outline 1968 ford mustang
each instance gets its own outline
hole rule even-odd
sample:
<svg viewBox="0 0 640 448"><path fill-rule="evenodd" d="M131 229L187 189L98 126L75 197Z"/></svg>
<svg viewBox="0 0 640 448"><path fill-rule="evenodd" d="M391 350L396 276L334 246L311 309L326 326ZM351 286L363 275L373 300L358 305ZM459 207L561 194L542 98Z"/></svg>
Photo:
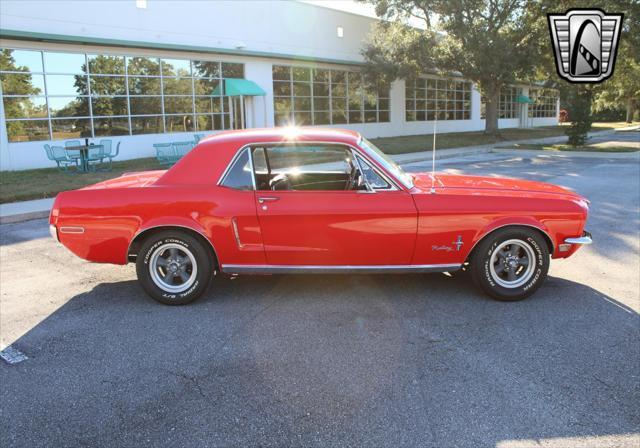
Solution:
<svg viewBox="0 0 640 448"><path fill-rule="evenodd" d="M236 274L453 272L462 268L469 270L475 283L487 294L499 300L519 300L531 295L545 280L551 258L566 258L592 239L584 229L588 211L588 201L576 193L551 184L511 179L439 174L409 174L357 132L329 129L282 128L262 130L230 131L206 138L169 170L129 174L57 196L50 217L51 234L76 255L92 262L123 264L135 261L140 284L149 295L163 303L175 305L189 303L205 292L215 272Z"/></svg>

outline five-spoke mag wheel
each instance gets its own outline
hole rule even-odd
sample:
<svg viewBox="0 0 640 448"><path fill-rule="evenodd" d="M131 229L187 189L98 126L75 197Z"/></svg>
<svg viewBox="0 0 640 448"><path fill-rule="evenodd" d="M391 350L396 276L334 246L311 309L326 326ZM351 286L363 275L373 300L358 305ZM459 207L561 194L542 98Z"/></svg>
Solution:
<svg viewBox="0 0 640 448"><path fill-rule="evenodd" d="M212 252L200 238L186 232L169 230L153 234L145 239L137 255L136 268L138 278L144 290L155 299L163 303L173 305L180 305L192 302L205 292L213 274L214 259Z"/></svg>
<svg viewBox="0 0 640 448"><path fill-rule="evenodd" d="M535 228L515 226L496 230L483 239L474 250L469 260L469 267L473 280L482 290L495 299L506 301L521 300L533 294L546 278L550 264L549 247L542 233Z"/></svg>
<svg viewBox="0 0 640 448"><path fill-rule="evenodd" d="M179 244L173 243L168 243L160 246L154 250L149 265L151 277L156 285L166 291L177 293L185 291L192 286L196 279L197 273L197 263L193 254L189 249Z"/></svg>

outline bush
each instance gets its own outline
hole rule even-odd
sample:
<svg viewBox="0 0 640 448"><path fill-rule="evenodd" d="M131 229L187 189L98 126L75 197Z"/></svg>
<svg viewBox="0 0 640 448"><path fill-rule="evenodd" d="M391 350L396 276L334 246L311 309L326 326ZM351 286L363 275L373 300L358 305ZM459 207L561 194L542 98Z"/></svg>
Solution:
<svg viewBox="0 0 640 448"><path fill-rule="evenodd" d="M592 116L593 121L600 122L609 122L626 121L626 110L623 108L605 108L595 111Z"/></svg>
<svg viewBox="0 0 640 448"><path fill-rule="evenodd" d="M567 96L567 107L569 116L571 120L570 126L566 128L565 133L569 139L569 144L573 146L580 146L584 144L587 138L587 134L591 128L593 119L591 113L592 93L590 89L579 86L572 86Z"/></svg>

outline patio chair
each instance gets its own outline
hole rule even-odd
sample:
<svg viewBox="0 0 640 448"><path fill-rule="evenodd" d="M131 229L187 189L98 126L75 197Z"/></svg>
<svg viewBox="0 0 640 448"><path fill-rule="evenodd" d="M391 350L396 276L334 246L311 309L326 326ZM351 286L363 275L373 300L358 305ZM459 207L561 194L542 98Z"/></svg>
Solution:
<svg viewBox="0 0 640 448"><path fill-rule="evenodd" d="M66 172L69 166L74 165L78 166L78 159L72 159L68 154L65 148L61 146L51 146L50 149L52 158L57 164L58 168L63 168ZM49 146L48 144L44 146Z"/></svg>
<svg viewBox="0 0 640 448"><path fill-rule="evenodd" d="M176 154L178 158L178 159L182 157L188 153L195 145L196 144L192 141L187 141L183 142L173 142L172 145Z"/></svg>
<svg viewBox="0 0 640 448"><path fill-rule="evenodd" d="M121 142L118 142L114 153L113 150L112 141L108 139L104 139L99 141L102 146L103 144L103 155L105 159L109 159L109 170L113 169L112 168L112 160L119 154L119 150Z"/></svg>
<svg viewBox="0 0 640 448"><path fill-rule="evenodd" d="M81 155L81 151L79 150L67 150L67 154L69 158L76 160L78 164L82 157ZM70 140L65 142L65 148L72 147L82 146L82 144L80 140Z"/></svg>
<svg viewBox="0 0 640 448"><path fill-rule="evenodd" d="M97 165L103 163L105 157L104 152L104 148L99 145L90 145L87 152L87 157L86 161L87 163L87 167L90 171L92 166L94 167L93 170L96 171L97 169Z"/></svg>
<svg viewBox="0 0 640 448"><path fill-rule="evenodd" d="M158 161L161 165L171 165L176 162L178 158L174 150L172 143L159 143L153 145L156 150L156 157Z"/></svg>

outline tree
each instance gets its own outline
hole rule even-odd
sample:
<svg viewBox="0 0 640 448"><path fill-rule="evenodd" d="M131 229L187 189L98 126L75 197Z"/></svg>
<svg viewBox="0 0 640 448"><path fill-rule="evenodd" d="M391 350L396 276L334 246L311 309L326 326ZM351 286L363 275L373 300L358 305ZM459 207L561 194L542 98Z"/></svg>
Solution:
<svg viewBox="0 0 640 448"><path fill-rule="evenodd" d="M377 24L371 39L363 51L366 63L365 69L367 73L383 76L388 80L398 78L412 79L428 71L437 71L445 75L455 72L476 83L486 99L486 122L485 133L498 134L498 106L501 89L518 80L530 79L535 74L540 47L537 41L538 33L532 32L533 25L540 22L524 0L473 0L461 1L431 0L363 0L375 5L377 15L384 20ZM407 20L420 21L424 28L408 27Z"/></svg>
<svg viewBox="0 0 640 448"><path fill-rule="evenodd" d="M31 75L28 68L24 66L18 66L12 54L14 50L6 49L0 50L0 70L6 71L19 72L12 74L4 74L2 77L2 83L3 93L9 95L24 95L20 97L4 97L4 104L5 116L8 118L39 118L47 116L46 104L39 104L29 95L40 95L43 93L41 89L35 86ZM29 123L22 121L9 121L6 123L7 129L7 133L10 139L21 139L28 131Z"/></svg>
<svg viewBox="0 0 640 448"><path fill-rule="evenodd" d="M635 111L640 108L640 58L634 53L631 41L626 39L621 41L614 72L612 78L603 83L598 89L595 100L595 110L603 110L609 108L615 108L623 105L626 109L626 122L632 123Z"/></svg>
<svg viewBox="0 0 640 448"><path fill-rule="evenodd" d="M591 110L592 102L592 90L589 86L572 84L565 91L565 101L567 106L569 117L571 122L564 132L568 137L568 143L575 147L583 145L587 139L588 132L591 128L592 120Z"/></svg>

